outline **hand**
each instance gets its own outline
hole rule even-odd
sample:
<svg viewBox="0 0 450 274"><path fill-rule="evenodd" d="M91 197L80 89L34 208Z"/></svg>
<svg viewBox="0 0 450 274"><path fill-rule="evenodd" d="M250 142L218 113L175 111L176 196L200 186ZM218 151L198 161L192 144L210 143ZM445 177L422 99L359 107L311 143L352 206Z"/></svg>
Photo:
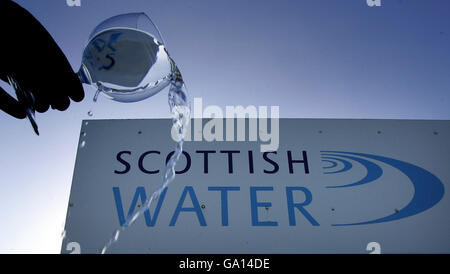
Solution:
<svg viewBox="0 0 450 274"><path fill-rule="evenodd" d="M1 37L0 44L0 79L7 82L10 77L15 80L23 90L31 92L34 98L34 109L42 114L50 108L65 111L69 106L71 98L75 103L84 99L84 91L76 73L72 69L68 61L63 53L46 29L27 11L11 0L0 0L0 33ZM12 116L21 119L26 118L26 110L23 102L19 102L0 87L0 109Z"/></svg>

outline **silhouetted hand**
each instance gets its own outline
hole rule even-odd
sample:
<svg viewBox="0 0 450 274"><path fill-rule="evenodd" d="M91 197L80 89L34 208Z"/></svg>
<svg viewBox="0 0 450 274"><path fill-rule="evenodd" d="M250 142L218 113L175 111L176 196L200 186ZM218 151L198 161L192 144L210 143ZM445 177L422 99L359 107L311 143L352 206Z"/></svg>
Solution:
<svg viewBox="0 0 450 274"><path fill-rule="evenodd" d="M31 92L34 98L34 109L42 113L48 110L50 106L54 109L62 111L67 110L71 99L76 102L83 100L84 92L77 75L72 69L68 61L63 53L46 29L27 11L11 0L0 0L0 79L6 82L11 78L15 80L23 90ZM25 105L19 102L0 87L0 109L12 116L21 119L26 117Z"/></svg>

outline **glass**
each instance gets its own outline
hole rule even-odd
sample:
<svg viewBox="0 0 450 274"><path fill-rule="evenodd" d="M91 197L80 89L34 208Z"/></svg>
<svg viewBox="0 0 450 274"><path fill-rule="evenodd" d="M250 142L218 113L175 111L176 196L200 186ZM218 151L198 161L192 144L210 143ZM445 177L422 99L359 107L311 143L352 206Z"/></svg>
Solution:
<svg viewBox="0 0 450 274"><path fill-rule="evenodd" d="M172 74L177 70L176 65L170 57L164 45L164 41L157 27L145 13L131 13L115 16L104 21L97 26L90 35L83 53L81 67L78 74L82 83L94 86L97 91L94 97L95 102L99 93L103 93L107 98L121 102L136 102L147 98L157 93L169 85L173 78Z"/></svg>

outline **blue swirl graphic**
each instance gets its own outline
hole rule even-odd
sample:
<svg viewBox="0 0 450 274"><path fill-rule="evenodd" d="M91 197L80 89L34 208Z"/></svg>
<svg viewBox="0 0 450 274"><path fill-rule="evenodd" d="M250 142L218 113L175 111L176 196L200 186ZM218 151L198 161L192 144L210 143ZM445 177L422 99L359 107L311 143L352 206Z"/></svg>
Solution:
<svg viewBox="0 0 450 274"><path fill-rule="evenodd" d="M362 179L354 183L338 186L327 186L327 188L336 188L351 187L366 184L374 181L381 177L383 173L382 169L376 164L364 159L350 156L331 154L325 154L323 155L329 156L333 156L342 157L356 161L360 163L366 168L367 172L366 176Z"/></svg>
<svg viewBox="0 0 450 274"><path fill-rule="evenodd" d="M329 166L324 167L322 168L327 169L332 168L337 166L337 163L333 161L329 160L322 160L322 162L327 162L332 164Z"/></svg>
<svg viewBox="0 0 450 274"><path fill-rule="evenodd" d="M414 195L410 202L406 206L396 213L377 219L363 222L346 224L333 224L333 226L343 226L360 225L380 223L403 219L423 212L433 207L443 198L445 191L443 183L435 175L424 169L415 165L402 161L386 157L368 154L360 153L333 151L321 151L325 153L335 153L360 156L379 161L389 165L397 169L408 177L414 188Z"/></svg>
<svg viewBox="0 0 450 274"><path fill-rule="evenodd" d="M330 157L321 157L324 159L329 159L338 161L343 163L344 165L344 166L341 170L330 172L323 172L326 174L332 174L344 172L350 170L352 168L352 164L348 161L342 159Z"/></svg>

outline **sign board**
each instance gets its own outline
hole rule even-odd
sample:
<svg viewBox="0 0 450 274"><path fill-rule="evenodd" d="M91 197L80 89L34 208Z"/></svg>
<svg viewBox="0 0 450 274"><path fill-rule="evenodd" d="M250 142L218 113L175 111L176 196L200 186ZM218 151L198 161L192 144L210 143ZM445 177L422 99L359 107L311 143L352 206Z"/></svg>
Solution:
<svg viewBox="0 0 450 274"><path fill-rule="evenodd" d="M275 152L261 152L258 141L190 141L185 143L184 150L176 169L179 173L168 188L144 215L120 234L119 241L108 249L107 253L211 253L215 254L228 253L371 253L450 253L450 167L450 121L325 119L279 119L279 149ZM83 253L99 253L116 229L123 225L128 214L132 214L161 184L166 158L176 145L170 137L171 120L166 119L142 120L83 120L66 220L66 236L62 244L61 253L71 253L76 246Z"/></svg>

